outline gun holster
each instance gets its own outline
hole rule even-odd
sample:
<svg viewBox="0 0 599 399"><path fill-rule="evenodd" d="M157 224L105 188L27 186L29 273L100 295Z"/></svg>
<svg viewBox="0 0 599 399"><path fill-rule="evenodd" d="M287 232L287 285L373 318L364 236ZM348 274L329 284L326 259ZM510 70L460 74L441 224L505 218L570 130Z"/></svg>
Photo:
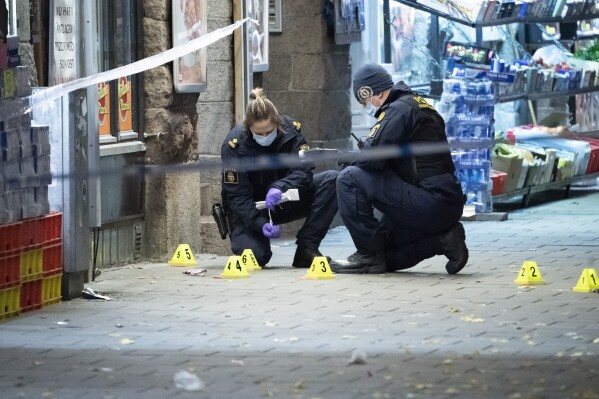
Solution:
<svg viewBox="0 0 599 399"><path fill-rule="evenodd" d="M224 241L230 233L230 229L229 222L226 212L219 202L212 205L212 214L215 221L221 237Z"/></svg>

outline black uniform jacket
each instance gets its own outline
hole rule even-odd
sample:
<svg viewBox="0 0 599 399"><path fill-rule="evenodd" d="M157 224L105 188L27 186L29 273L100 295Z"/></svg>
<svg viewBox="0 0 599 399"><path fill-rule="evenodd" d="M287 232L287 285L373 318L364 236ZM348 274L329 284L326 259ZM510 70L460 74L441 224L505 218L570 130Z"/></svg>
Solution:
<svg viewBox="0 0 599 399"><path fill-rule="evenodd" d="M375 115L379 121L371 128L369 136L365 141L365 149L380 146L399 146L411 143L447 143L444 121L441 117L427 101L413 92L405 83L399 82L392 88L389 96ZM363 169L373 171L377 170L390 169L396 172L404 181L416 185L427 178L444 174L454 174L455 168L449 150L430 155L420 155L391 159L379 159L360 161L355 164Z"/></svg>
<svg viewBox="0 0 599 399"><path fill-rule="evenodd" d="M233 213L245 226L255 231L261 231L263 225L269 221L264 212L257 210L255 202L264 200L269 188L277 188L284 192L290 189L297 189L304 190L311 184L313 177L312 170L314 164L304 163L295 168L287 168L282 165L275 169L268 168L256 171L243 171L236 162L247 160L257 156L273 156L269 159L276 168L277 154L289 154L298 155L299 151L309 149L305 138L301 132L301 126L299 122L293 120L286 116L282 116L282 123L279 127L276 139L270 146L265 147L258 144L254 139L250 131L243 126L237 126L230 131L221 148L221 157L223 164L222 198L225 208L229 214Z"/></svg>

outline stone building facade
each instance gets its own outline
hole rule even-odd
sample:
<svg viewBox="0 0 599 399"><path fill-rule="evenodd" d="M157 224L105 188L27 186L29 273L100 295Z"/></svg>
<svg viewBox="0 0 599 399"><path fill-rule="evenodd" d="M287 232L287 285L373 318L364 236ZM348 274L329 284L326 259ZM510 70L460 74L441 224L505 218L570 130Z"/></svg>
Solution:
<svg viewBox="0 0 599 399"><path fill-rule="evenodd" d="M166 173L146 177L145 198L146 231L145 252L147 259L164 260L181 243L188 243L195 252L225 254L230 252L228 240L221 240L210 213L212 203L220 201L220 170L200 168L206 162L219 160L222 140L235 123L235 87L233 45L233 36L228 36L209 47L207 53L207 90L199 95L174 93L171 64L145 72L145 132L150 133L163 133L147 140L146 162L150 164L197 163L198 167L195 172L181 173ZM351 65L348 45L338 46L328 34L322 15L322 0L295 1L282 0L283 33L270 33L270 62L268 71L253 75L254 86L262 86L281 112L290 115L301 122L303 131L312 146L325 146L345 149L350 147L349 136L351 126L350 103ZM170 0L145 0L143 25L145 57L170 48L171 38L170 13ZM208 0L207 14L209 31L228 25L233 22L233 2L225 0Z"/></svg>

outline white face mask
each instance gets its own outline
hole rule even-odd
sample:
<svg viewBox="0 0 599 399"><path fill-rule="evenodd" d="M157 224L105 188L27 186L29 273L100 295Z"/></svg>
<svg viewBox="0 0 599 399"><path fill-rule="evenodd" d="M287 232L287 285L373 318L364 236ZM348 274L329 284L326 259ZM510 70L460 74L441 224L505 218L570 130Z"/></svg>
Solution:
<svg viewBox="0 0 599 399"><path fill-rule="evenodd" d="M373 105L371 100L369 100L365 107L365 113L370 116L373 117L375 117L375 115L379 108Z"/></svg>
<svg viewBox="0 0 599 399"><path fill-rule="evenodd" d="M265 136L258 135L252 132L253 137L256 142L260 145L265 147L269 146L273 143L276 138L277 134L277 129L275 128L272 132Z"/></svg>

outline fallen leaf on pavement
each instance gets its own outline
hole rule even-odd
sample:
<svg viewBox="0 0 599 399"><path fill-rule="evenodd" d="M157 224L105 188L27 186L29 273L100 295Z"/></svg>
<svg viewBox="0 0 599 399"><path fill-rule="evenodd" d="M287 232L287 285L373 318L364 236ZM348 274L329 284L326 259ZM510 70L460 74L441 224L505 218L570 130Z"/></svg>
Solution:
<svg viewBox="0 0 599 399"><path fill-rule="evenodd" d="M461 319L463 321L474 323L481 323L485 321L485 320L481 318L477 318L471 315L472 316L462 316Z"/></svg>

